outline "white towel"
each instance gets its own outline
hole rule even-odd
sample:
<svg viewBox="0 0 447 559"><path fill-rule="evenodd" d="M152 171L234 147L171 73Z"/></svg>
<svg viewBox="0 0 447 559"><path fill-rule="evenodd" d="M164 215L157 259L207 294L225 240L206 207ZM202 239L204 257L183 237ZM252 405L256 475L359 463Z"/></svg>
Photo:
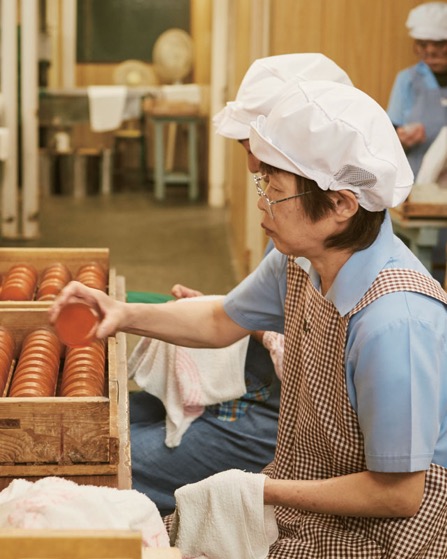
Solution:
<svg viewBox="0 0 447 559"><path fill-rule="evenodd" d="M101 132L114 130L120 127L122 123L127 94L127 87L123 86L89 86L88 91L90 122L91 129L96 132Z"/></svg>
<svg viewBox="0 0 447 559"><path fill-rule="evenodd" d="M175 492L176 509L170 535L172 545L180 548L183 557L190 559L196 558L219 559L239 558L248 559L264 559L268 556L269 548L277 539L278 531L274 513L274 506L264 505L264 491L265 475L248 473L240 470L229 470L210 477L197 483L184 486Z"/></svg>
<svg viewBox="0 0 447 559"><path fill-rule="evenodd" d="M33 482L22 479L16 479L0 493L0 528L33 529L108 529L141 531L144 547L170 547L168 535L160 515L154 503L145 495L134 490L120 490L108 487L84 485L79 485L72 481L56 477L46 477Z"/></svg>
<svg viewBox="0 0 447 559"><path fill-rule="evenodd" d="M442 174L445 179L445 174L447 167L447 126L443 126L437 136L425 154L419 171L415 181L416 184L427 184L444 182L440 180Z"/></svg>
<svg viewBox="0 0 447 559"><path fill-rule="evenodd" d="M167 409L165 445L172 448L179 445L182 437L192 422L204 412L205 406L223 402L239 397L246 392L244 372L249 335L225 348L212 349L194 348L187 348L148 338L142 338L136 346L129 359L128 367L129 375L143 390L159 398ZM216 296L204 296L187 299L180 299L174 304L216 298Z"/></svg>

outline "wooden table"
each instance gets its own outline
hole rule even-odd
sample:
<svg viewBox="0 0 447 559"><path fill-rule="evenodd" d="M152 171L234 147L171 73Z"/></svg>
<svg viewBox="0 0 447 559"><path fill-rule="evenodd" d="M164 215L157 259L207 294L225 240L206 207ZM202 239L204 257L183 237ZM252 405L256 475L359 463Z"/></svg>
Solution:
<svg viewBox="0 0 447 559"><path fill-rule="evenodd" d="M410 249L419 259L430 272L432 272L432 251L438 242L440 230L447 227L447 218L405 218L399 211L394 209L390 209L390 213L393 225L393 229L396 235L403 240Z"/></svg>

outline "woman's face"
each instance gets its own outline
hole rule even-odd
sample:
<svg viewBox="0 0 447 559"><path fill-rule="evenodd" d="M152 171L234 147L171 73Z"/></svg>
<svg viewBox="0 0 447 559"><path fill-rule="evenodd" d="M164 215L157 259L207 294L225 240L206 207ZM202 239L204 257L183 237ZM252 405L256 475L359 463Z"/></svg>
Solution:
<svg viewBox="0 0 447 559"><path fill-rule="evenodd" d="M440 41L422 40L415 40L414 45L415 51L422 61L426 63L434 73L447 73L447 40Z"/></svg>
<svg viewBox="0 0 447 559"><path fill-rule="evenodd" d="M334 232L334 223L330 216L315 223L308 218L303 210L301 201L302 197L291 198L270 206L273 217L271 216L266 199L260 195L258 207L262 212L261 226L273 241L277 249L284 254L304 256L310 260L319 256L324 250L324 240ZM266 196L272 201L281 200L298 194L295 176L291 173L281 172L266 176L267 185L265 189ZM312 196L312 193L308 193L303 196Z"/></svg>

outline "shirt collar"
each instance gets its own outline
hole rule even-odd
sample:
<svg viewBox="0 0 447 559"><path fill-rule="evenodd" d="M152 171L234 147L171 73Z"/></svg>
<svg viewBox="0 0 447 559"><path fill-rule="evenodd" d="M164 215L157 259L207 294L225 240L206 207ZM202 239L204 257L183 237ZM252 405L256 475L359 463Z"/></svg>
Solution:
<svg viewBox="0 0 447 559"><path fill-rule="evenodd" d="M392 255L393 239L393 233L391 220L388 210L377 238L371 246L364 250L355 252L341 268L334 282L325 297L334 304L342 317L351 311L371 286L378 274L385 266ZM308 273L314 286L319 290L320 278L311 265Z"/></svg>
<svg viewBox="0 0 447 559"><path fill-rule="evenodd" d="M416 71L426 80L429 85L430 83L430 87L434 88L439 87L438 83L434 74L430 68L425 62L421 61L416 65Z"/></svg>

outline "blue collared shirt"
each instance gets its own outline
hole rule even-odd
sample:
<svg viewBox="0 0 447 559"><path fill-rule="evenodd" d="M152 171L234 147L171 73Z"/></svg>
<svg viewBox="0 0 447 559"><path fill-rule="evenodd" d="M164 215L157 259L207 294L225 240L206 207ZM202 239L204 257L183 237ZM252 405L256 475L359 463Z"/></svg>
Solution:
<svg viewBox="0 0 447 559"><path fill-rule="evenodd" d="M434 90L439 89L439 85L434 74L428 65L423 62L419 62L418 64L400 71L397 75L391 91L387 112L391 120L395 126L401 126L412 121L410 114L416 104L418 91L414 90L414 85L415 77L419 80L422 86L429 90Z"/></svg>
<svg viewBox="0 0 447 559"><path fill-rule="evenodd" d="M357 414L364 437L367 467L372 471L389 472L407 472L427 469L432 462L447 467L447 309L442 303L424 295L407 292L400 292L382 296L352 317L348 329L345 356L347 389L351 403ZM226 296L224 309L232 319L243 327L252 330L284 330L284 306L286 291L287 258L275 249L264 259L256 270ZM380 271L386 268L408 268L430 275L407 247L393 234L390 218L388 214L378 237L368 249L354 253L341 269L326 296L343 316L352 310L369 288ZM307 271L315 287L319 289L320 279L308 261L298 258L297 262Z"/></svg>

